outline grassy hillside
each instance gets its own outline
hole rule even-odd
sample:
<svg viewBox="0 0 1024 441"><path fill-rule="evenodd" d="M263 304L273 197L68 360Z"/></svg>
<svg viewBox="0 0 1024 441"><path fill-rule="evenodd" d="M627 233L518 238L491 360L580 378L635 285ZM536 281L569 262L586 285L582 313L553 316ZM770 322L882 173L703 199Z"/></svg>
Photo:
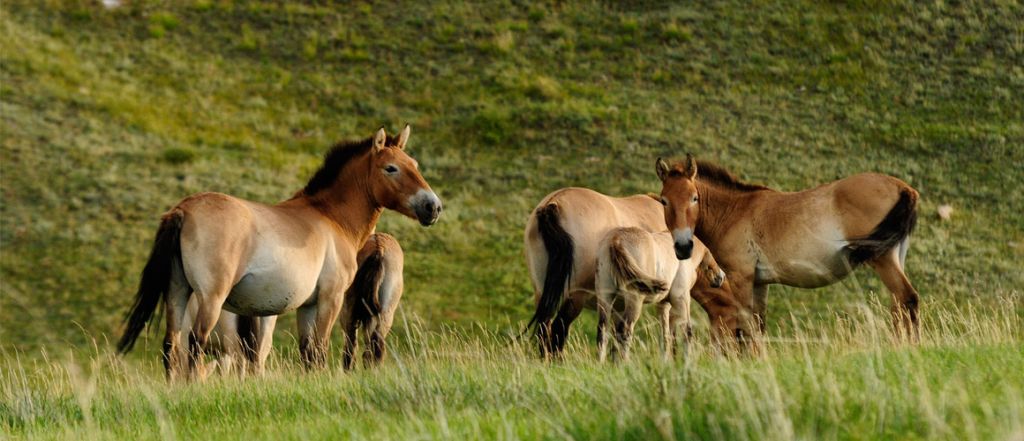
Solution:
<svg viewBox="0 0 1024 441"><path fill-rule="evenodd" d="M8 0L0 3L0 348L5 352L5 379L26 377L24 389L8 389L5 395L56 408L40 417L80 424L108 424L153 402L165 403L173 389L114 397L141 375L158 389L155 337L124 368L104 355L135 289L160 214L190 193L212 190L270 203L287 198L303 185L334 140L366 137L382 125L393 131L412 124L410 150L447 207L438 224L428 229L390 212L378 228L395 235L406 249L404 315L429 336L435 330L483 352L484 368L442 358L423 364L445 378L463 378L459 387L491 396L461 406L504 402L511 396L483 373L507 360L496 337L522 325L533 305L520 242L525 219L538 200L554 189L575 184L615 195L657 191L653 160L690 153L719 162L747 180L793 191L866 170L898 175L922 192L921 215L908 260L909 276L921 293L926 331L938 336L923 348L840 349L853 366L884 358L928 370L921 387L953 381L951 372L993 372L995 383L1007 380L997 367L1020 365L1021 334L1024 232L1024 10L1018 2L709 2L681 6L664 2L560 3L483 2L328 3L213 1L173 2L135 1L108 11L95 2ZM814 292L773 286L769 300L772 337L787 342L821 327L844 326L867 311L884 316L888 296L872 272L862 269L841 283ZM1020 430L1022 384L981 387L957 376L957 388L980 393L955 402L981 422L1016 414L998 427ZM361 409L370 420L392 411L415 416L396 433L444 434L435 406L419 414L400 406L355 402L324 408L327 414ZM970 327L951 332L939 317L990 307L1013 319L979 324L1006 328L991 342L959 343ZM694 371L725 369L737 383L802 364L804 353L784 352L752 367L728 360L707 360ZM75 403L67 350L77 354L71 366L95 364L103 409L92 421ZM379 380L328 374L303 380L273 400L330 382L336 395L366 380L382 388L407 372L392 364ZM258 387L276 391L295 368L291 314L279 326L281 372ZM916 409L907 415L943 418L920 402L873 408L866 394L828 418ZM768 424L754 408L720 432L679 432L743 438ZM584 420L567 434L578 437L613 423L582 418L587 401L576 401L556 426L575 416ZM1004 432L924 432L897 417L896 435L977 437ZM582 354L577 366L550 370L551 385L595 373ZM823 370L844 394L876 379L844 381L841 365ZM523 359L504 380L517 382L545 368ZM785 406L831 409L808 395ZM831 359L831 351L809 350L810 367ZM646 384L658 375L640 361L645 373L623 380ZM953 219L943 222L933 213L942 203L954 206ZM537 429L524 422L507 433L529 438ZM788 370L781 382L796 387L806 378ZM812 434L811 420L780 436ZM557 409L559 395L544 396L541 409ZM422 399L439 401L451 391L436 389ZM622 437L647 437L653 428L646 426ZM501 419L499 414L459 414L465 418ZM399 325L397 340L408 346L407 328ZM902 387L895 373L878 383ZM241 387L229 383L208 399ZM426 352L445 344L435 334ZM127 426L153 436L155 427ZM865 430L883 423L864 417ZM1000 399L1018 408L997 409Z"/></svg>
<svg viewBox="0 0 1024 441"><path fill-rule="evenodd" d="M160 213L188 194L212 189L270 203L286 198L305 183L326 147L335 140L368 136L378 126L414 125L411 149L448 207L440 224L427 230L390 213L379 228L397 235L408 251L406 308L430 323L469 323L527 316L531 294L522 258L521 231L530 209L548 191L579 184L617 195L658 190L652 160L689 152L721 162L749 180L794 190L860 171L879 171L902 177L921 191L923 214L910 257L910 276L923 294L925 312L937 301L1016 290L1024 280L1017 266L1024 253L1024 198L1019 191L1024 181L1024 54L1022 8L1010 2L957 5L863 4L659 5L552 5L372 4L310 6L298 3L136 2L110 11L86 1L37 5L33 2L4 2L0 43L3 133L2 290L3 344L81 343L111 335L132 293ZM864 303L882 286L864 270L835 288L813 292L773 288L772 311ZM940 223L932 213L944 202L956 208L952 222Z"/></svg>

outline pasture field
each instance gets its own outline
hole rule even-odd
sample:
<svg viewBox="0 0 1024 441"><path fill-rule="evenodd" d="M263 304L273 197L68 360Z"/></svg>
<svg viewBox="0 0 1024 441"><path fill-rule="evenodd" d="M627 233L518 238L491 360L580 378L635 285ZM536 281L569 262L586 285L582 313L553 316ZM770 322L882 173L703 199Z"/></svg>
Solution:
<svg viewBox="0 0 1024 441"><path fill-rule="evenodd" d="M113 10L92 1L8 0L0 9L0 438L191 438L266 439L350 436L372 438L1022 439L1024 433L1024 192L1024 4L1008 0L949 2L539 2L459 2L131 1ZM863 269L832 287L810 291L773 286L769 298L769 344L763 358L731 358L711 353L703 325L687 362L663 363L654 347L642 348L628 364L595 364L592 316L580 320L566 361L549 365L535 358L532 345L514 338L532 311L532 293L523 261L522 229L532 207L549 191L574 184L617 195L656 191L655 157L681 157L687 152L718 162L751 182L794 191L864 170L899 176L921 192L920 217L908 259L908 275L922 295L923 341L918 347L893 344L887 336L887 293L872 272ZM212 190L270 203L288 198L306 182L328 146L336 140L369 136L382 125L395 132L406 122L413 126L409 149L447 207L438 224L428 229L388 212L377 227L401 240L406 253L406 290L390 361L375 371L302 373L297 363L293 313L281 318L270 373L262 379L213 378L205 385L165 385L161 375L156 331L123 360L110 354L162 212L190 193ZM935 210L946 203L954 208L951 220L939 220Z"/></svg>

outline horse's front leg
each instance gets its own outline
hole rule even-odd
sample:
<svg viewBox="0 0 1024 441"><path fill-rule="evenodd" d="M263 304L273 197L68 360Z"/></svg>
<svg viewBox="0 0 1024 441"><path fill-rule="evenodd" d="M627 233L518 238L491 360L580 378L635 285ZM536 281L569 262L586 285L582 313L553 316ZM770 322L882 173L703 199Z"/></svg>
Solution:
<svg viewBox="0 0 1024 441"><path fill-rule="evenodd" d="M316 304L308 307L300 308L299 312L300 330L300 354L306 369L322 368L326 366L327 353L329 348L330 334L333 326L341 310L344 292L339 290L333 290L326 292L321 292Z"/></svg>
<svg viewBox="0 0 1024 441"><path fill-rule="evenodd" d="M611 301L608 299L612 296L606 296L599 294L597 298L598 326L597 324L597 342L598 358L599 362L604 362L607 358L609 338L610 336L608 326L611 319Z"/></svg>
<svg viewBox="0 0 1024 441"><path fill-rule="evenodd" d="M350 371L354 366L354 362L357 340L357 334L359 322L357 321L355 316L356 302L351 300L344 303L339 319L345 340L343 352L343 368Z"/></svg>
<svg viewBox="0 0 1024 441"><path fill-rule="evenodd" d="M683 295L677 295L669 298L669 307L667 311L663 311L663 320L667 321L667 327L673 336L678 336L675 340L680 341L683 347L681 351L684 357L689 357L690 351L690 343L692 339L692 329L690 311L690 299L689 290ZM676 341L667 342L673 349Z"/></svg>
<svg viewBox="0 0 1024 441"><path fill-rule="evenodd" d="M764 283L759 283L755 282L752 287L753 303L753 309L758 325L760 332L764 335L766 328L767 298L769 290L769 285Z"/></svg>
<svg viewBox="0 0 1024 441"><path fill-rule="evenodd" d="M257 326L255 330L256 336L256 340L254 350L254 357L250 372L255 375L262 376L265 372L266 366L266 362L272 348L273 339L273 335L276 325L277 316L265 316L256 319Z"/></svg>

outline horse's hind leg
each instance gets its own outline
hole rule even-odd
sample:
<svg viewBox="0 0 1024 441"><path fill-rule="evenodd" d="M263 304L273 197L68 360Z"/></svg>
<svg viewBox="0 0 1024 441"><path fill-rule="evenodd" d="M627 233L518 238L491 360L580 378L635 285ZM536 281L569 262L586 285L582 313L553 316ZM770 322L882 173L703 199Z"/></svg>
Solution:
<svg viewBox="0 0 1024 441"><path fill-rule="evenodd" d="M189 337L189 367L190 379L206 379L206 367L203 363L204 354L214 327L219 317L224 302L230 290L230 285L226 280L220 280L218 285L201 293L198 289L193 295L197 296L198 308Z"/></svg>
<svg viewBox="0 0 1024 441"><path fill-rule="evenodd" d="M908 338L912 342L917 342L919 338L919 321L918 317L919 295L906 276L900 263L902 252L898 246L869 262L887 288L892 294L893 298L892 313L895 331L900 338Z"/></svg>
<svg viewBox="0 0 1024 441"><path fill-rule="evenodd" d="M191 293L191 289L186 280L179 264L175 264L172 270L170 285L165 303L165 313L167 321L163 346L163 359L167 378L171 381L179 380L187 369L186 355L183 345L182 330L191 325L188 321L188 304Z"/></svg>
<svg viewBox="0 0 1024 441"><path fill-rule="evenodd" d="M552 354L557 356L563 352L568 336L569 328L572 322L578 317L585 305L586 301L586 294L578 293L573 293L564 301L556 316L550 325L550 345Z"/></svg>
<svg viewBox="0 0 1024 441"><path fill-rule="evenodd" d="M631 346L635 325L642 311L643 300L637 295L633 294L628 294L620 297L623 302L623 309L617 314L615 328L615 334L618 350L618 358L622 360L629 360L630 354Z"/></svg>

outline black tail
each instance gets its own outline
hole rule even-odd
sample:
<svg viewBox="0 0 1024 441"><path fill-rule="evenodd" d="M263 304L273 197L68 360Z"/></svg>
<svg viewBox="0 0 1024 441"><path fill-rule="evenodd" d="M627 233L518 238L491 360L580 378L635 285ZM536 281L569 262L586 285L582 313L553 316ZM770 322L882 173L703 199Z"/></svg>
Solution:
<svg viewBox="0 0 1024 441"><path fill-rule="evenodd" d="M537 224L548 255L548 262L546 270L545 280L535 314L531 318L527 326L528 329L536 325L550 321L555 315L563 299L568 281L571 275L574 259L574 247L573 240L560 224L558 206L554 204L549 204L537 210Z"/></svg>
<svg viewBox="0 0 1024 441"><path fill-rule="evenodd" d="M353 281L346 294L346 298L352 297L356 302L354 306L354 319L356 323L367 323L371 318L380 314L381 308L379 294L384 275L384 260L383 251L379 248L365 258L359 266Z"/></svg>
<svg viewBox="0 0 1024 441"><path fill-rule="evenodd" d="M183 215L181 211L174 210L163 217L160 227L159 226L150 256L143 270L139 287L135 299L134 304L125 318L127 324L124 333L118 343L117 349L121 354L126 353L132 349L136 340L146 326L169 289L172 267L181 258L180 239L180 234L183 222Z"/></svg>
<svg viewBox="0 0 1024 441"><path fill-rule="evenodd" d="M896 246L912 233L917 221L917 207L918 193L911 188L906 188L900 191L899 199L883 220L879 223L871 234L864 238L851 240L847 246L849 262L854 266L875 259Z"/></svg>

